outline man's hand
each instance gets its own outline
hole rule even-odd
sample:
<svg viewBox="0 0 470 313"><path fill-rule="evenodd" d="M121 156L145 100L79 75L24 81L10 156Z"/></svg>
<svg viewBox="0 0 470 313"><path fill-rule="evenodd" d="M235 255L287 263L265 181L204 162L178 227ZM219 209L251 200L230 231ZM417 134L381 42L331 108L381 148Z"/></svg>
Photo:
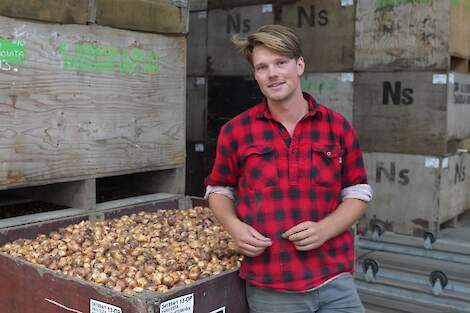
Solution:
<svg viewBox="0 0 470 313"><path fill-rule="evenodd" d="M330 238L327 233L323 228L321 224L316 222L310 221L306 221L296 225L285 232L282 237L291 241L295 246L297 250L302 251L306 251L318 248L326 241Z"/></svg>
<svg viewBox="0 0 470 313"><path fill-rule="evenodd" d="M230 227L230 231L229 231L233 238L241 253L246 256L253 257L260 255L264 250L272 244L271 240L261 234L248 224L239 221L237 224Z"/></svg>

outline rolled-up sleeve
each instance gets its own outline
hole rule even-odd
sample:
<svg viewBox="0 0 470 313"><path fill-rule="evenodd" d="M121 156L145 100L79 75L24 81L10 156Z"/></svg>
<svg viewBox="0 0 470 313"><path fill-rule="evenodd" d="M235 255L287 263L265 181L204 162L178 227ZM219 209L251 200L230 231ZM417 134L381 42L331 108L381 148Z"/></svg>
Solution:
<svg viewBox="0 0 470 313"><path fill-rule="evenodd" d="M362 155L362 151L355 131L348 121L344 120L343 127L344 132L342 137L343 145L342 166L341 175L341 179L342 189L355 185L364 184L368 184L366 171L365 166Z"/></svg>

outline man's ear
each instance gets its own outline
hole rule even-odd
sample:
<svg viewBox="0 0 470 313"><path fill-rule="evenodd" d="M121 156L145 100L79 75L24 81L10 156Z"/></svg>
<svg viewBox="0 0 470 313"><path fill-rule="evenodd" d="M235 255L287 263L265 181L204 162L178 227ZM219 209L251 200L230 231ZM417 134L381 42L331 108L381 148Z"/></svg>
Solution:
<svg viewBox="0 0 470 313"><path fill-rule="evenodd" d="M297 60L297 68L298 76L302 76L304 72L305 68L305 62L303 57L301 55Z"/></svg>

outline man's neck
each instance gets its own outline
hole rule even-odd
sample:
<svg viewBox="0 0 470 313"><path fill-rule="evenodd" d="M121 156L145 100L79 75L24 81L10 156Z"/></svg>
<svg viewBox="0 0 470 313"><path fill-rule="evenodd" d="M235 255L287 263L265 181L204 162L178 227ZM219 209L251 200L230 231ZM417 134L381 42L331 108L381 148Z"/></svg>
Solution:
<svg viewBox="0 0 470 313"><path fill-rule="evenodd" d="M308 112L308 103L303 97L301 91L299 94L295 94L290 98L280 102L273 101L268 99L268 105L271 115L277 120L283 124L294 125L305 116Z"/></svg>

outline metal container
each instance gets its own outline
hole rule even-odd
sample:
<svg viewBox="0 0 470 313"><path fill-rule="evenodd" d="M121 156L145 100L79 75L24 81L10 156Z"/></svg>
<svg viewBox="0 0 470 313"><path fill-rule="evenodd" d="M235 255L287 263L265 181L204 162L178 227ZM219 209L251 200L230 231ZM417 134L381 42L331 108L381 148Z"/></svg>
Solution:
<svg viewBox="0 0 470 313"><path fill-rule="evenodd" d="M52 271L15 257L0 252L0 305L2 312L34 313L38 312L51 313L67 311L85 313L177 313L199 313L248 312L245 296L244 282L239 278L237 270L228 271L196 282L190 285L172 289L166 293L144 292L134 295L117 292L111 289L87 282L83 280ZM45 234L74 223L86 220L115 218L125 214L130 214L141 211L151 211L168 208L186 208L199 205L206 205L205 200L167 195L154 195L145 197L123 200L99 206L96 210L87 212L72 209L50 213L38 214L31 216L4 220L0 222L0 245L19 238L34 238L39 234ZM35 222L23 224L27 220Z"/></svg>

